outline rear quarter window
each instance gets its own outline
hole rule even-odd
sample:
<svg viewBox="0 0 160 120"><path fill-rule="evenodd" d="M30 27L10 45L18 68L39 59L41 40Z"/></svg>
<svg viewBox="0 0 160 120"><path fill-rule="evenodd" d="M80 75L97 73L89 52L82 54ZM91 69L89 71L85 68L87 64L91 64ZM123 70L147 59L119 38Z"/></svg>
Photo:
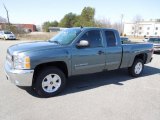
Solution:
<svg viewBox="0 0 160 120"><path fill-rule="evenodd" d="M108 47L112 47L116 46L116 39L115 35L113 31L105 31L105 35L107 44Z"/></svg>

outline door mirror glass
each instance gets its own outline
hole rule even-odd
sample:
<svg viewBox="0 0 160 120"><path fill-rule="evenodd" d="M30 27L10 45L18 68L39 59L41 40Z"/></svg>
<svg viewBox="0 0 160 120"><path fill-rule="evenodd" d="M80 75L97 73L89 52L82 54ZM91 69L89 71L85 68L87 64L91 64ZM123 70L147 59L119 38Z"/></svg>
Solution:
<svg viewBox="0 0 160 120"><path fill-rule="evenodd" d="M89 42L86 40L81 40L77 45L77 47L88 47L89 46Z"/></svg>

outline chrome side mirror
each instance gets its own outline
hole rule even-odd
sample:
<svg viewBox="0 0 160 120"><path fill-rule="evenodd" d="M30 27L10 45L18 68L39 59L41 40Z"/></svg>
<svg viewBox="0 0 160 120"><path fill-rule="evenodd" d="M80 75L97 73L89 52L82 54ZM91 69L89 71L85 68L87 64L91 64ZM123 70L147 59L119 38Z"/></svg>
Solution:
<svg viewBox="0 0 160 120"><path fill-rule="evenodd" d="M89 46L89 42L86 40L81 40L76 46L80 48L83 47L88 47Z"/></svg>

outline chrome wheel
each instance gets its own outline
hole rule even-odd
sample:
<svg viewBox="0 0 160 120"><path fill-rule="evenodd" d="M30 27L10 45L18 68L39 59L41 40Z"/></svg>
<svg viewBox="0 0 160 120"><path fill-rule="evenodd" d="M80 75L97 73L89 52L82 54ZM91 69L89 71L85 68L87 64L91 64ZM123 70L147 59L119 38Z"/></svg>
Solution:
<svg viewBox="0 0 160 120"><path fill-rule="evenodd" d="M135 66L135 74L140 74L143 68L143 66L141 62L138 62Z"/></svg>
<svg viewBox="0 0 160 120"><path fill-rule="evenodd" d="M43 79L42 84L42 88L45 92L50 93L57 91L61 85L61 79L59 75L55 74L50 74L48 75Z"/></svg>

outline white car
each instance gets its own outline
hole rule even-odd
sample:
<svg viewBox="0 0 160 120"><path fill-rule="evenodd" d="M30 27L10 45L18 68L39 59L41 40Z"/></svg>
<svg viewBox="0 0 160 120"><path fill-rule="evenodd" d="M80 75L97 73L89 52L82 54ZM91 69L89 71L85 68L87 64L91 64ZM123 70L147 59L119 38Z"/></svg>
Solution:
<svg viewBox="0 0 160 120"><path fill-rule="evenodd" d="M145 37L143 40L144 42L148 42L149 38Z"/></svg>
<svg viewBox="0 0 160 120"><path fill-rule="evenodd" d="M9 31L0 31L0 38L5 40L10 39L16 39L15 35L11 32Z"/></svg>

